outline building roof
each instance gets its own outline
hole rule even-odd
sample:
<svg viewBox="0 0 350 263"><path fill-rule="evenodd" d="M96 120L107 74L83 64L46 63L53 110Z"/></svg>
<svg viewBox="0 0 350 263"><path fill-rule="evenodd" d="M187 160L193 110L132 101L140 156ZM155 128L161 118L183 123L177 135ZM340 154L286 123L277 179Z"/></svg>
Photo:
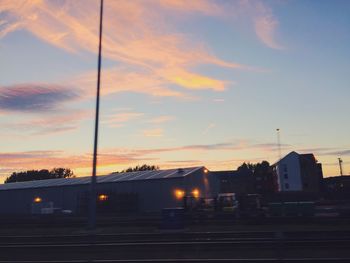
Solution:
<svg viewBox="0 0 350 263"><path fill-rule="evenodd" d="M300 154L294 151L292 151L274 163L272 166L275 166L283 160L287 158L292 155L298 155L299 157L300 158L304 160L312 160L316 161L316 160L313 153Z"/></svg>
<svg viewBox="0 0 350 263"><path fill-rule="evenodd" d="M300 156L300 154L296 153L298 152L293 151L291 152L290 152L286 155L274 163L272 166L275 166L283 160L292 155L298 154L296 155Z"/></svg>
<svg viewBox="0 0 350 263"><path fill-rule="evenodd" d="M97 176L97 183L113 183L129 181L149 180L162 179L175 178L184 177L192 173L205 168L203 167L192 167L190 168L183 168L163 170L156 170L142 171L132 172L118 173L114 173L107 175L101 176ZM3 184L0 185L0 190L24 189L31 188L39 188L60 186L79 185L84 185L89 184L91 180L90 176L86 177L66 178L53 179L41 180L22 182L18 182Z"/></svg>

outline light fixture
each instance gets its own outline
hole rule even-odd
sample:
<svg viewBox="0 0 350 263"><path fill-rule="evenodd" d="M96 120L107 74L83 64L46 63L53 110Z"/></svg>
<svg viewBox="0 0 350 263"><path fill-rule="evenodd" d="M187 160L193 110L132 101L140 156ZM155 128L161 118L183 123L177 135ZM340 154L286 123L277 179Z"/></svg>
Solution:
<svg viewBox="0 0 350 263"><path fill-rule="evenodd" d="M98 200L102 202L103 202L108 200L108 195L102 194L101 193L98 197Z"/></svg>
<svg viewBox="0 0 350 263"><path fill-rule="evenodd" d="M192 190L192 193L193 197L198 198L199 198L200 194L200 191L196 188Z"/></svg>
<svg viewBox="0 0 350 263"><path fill-rule="evenodd" d="M185 196L185 192L183 190L179 189L175 189L174 193L176 198L177 199L181 199Z"/></svg>
<svg viewBox="0 0 350 263"><path fill-rule="evenodd" d="M35 197L33 201L35 202L33 203L41 203L42 202L42 198L38 197Z"/></svg>

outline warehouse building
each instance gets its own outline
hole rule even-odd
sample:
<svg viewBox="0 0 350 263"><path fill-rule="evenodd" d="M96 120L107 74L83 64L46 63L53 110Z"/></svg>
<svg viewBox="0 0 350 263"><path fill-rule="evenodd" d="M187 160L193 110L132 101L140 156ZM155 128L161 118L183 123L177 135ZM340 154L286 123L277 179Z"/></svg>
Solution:
<svg viewBox="0 0 350 263"><path fill-rule="evenodd" d="M184 197L185 196L196 198L211 198L217 195L219 186L217 179L204 167L195 167L193 168L184 168L164 170L142 171L123 173L113 173L109 175L101 176L97 176L97 208L99 213L131 213L160 212L162 208L182 206ZM11 183L0 185L0 214L24 214L51 213L54 211L62 211L71 212L75 214L82 214L86 213L89 199L90 177L79 177L77 178L71 178L53 179L36 181Z"/></svg>
<svg viewBox="0 0 350 263"><path fill-rule="evenodd" d="M316 159L313 154L299 154L294 151L292 151L273 165L277 176L278 186L278 192L284 192L301 191L305 192L316 193L320 192L323 178L322 165Z"/></svg>

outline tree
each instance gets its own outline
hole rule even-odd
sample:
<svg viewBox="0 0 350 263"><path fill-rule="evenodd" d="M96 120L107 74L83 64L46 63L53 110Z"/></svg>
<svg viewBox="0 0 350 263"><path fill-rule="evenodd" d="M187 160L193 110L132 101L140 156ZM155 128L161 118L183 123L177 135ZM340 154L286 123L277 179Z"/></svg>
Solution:
<svg viewBox="0 0 350 263"><path fill-rule="evenodd" d="M20 172L14 172L8 177L6 179L4 183L20 182L29 181L41 180L50 179L64 178L75 177L73 171L68 168L55 168L50 171L46 169L38 170L31 170Z"/></svg>
<svg viewBox="0 0 350 263"><path fill-rule="evenodd" d="M121 171L121 173L126 172L144 171L153 170L159 170L159 167L157 166L144 164L140 166L138 166L138 165L134 167L130 167L126 169Z"/></svg>
<svg viewBox="0 0 350 263"><path fill-rule="evenodd" d="M256 164L248 163L250 162L246 163L245 162L237 168L237 171L242 174L247 175L253 175L254 173L254 169L255 171Z"/></svg>
<svg viewBox="0 0 350 263"><path fill-rule="evenodd" d="M244 163L236 169L242 175L246 177L254 187L254 191L261 194L266 194L273 193L276 189L276 179L274 175L273 170L268 161L263 161L260 163L255 163L257 164L249 163Z"/></svg>
<svg viewBox="0 0 350 263"><path fill-rule="evenodd" d="M74 176L73 171L68 168L55 168L53 169L52 169L50 173L54 176L56 177L54 178L67 178L72 177Z"/></svg>

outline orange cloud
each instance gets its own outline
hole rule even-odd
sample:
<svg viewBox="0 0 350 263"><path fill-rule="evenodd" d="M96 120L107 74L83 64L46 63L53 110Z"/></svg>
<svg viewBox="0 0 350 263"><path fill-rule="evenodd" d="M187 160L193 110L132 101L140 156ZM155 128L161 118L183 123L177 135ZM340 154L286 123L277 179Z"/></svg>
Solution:
<svg viewBox="0 0 350 263"><path fill-rule="evenodd" d="M102 86L101 91L103 95L124 92L132 92L145 94L157 97L166 97L187 98L191 95L175 90L171 89L166 86L167 82L160 77L147 71L134 70L134 71L128 68L114 68L112 69L107 69L102 71ZM95 96L96 82L96 72L87 72L78 76L70 81L69 82L76 86L82 87L85 95L90 97Z"/></svg>
<svg viewBox="0 0 350 263"><path fill-rule="evenodd" d="M187 71L180 69L175 69L168 71L164 71L163 76L171 82L178 85L188 89L192 89L196 90L203 89L211 89L215 91L221 91L225 90L225 82L197 74L191 73Z"/></svg>

